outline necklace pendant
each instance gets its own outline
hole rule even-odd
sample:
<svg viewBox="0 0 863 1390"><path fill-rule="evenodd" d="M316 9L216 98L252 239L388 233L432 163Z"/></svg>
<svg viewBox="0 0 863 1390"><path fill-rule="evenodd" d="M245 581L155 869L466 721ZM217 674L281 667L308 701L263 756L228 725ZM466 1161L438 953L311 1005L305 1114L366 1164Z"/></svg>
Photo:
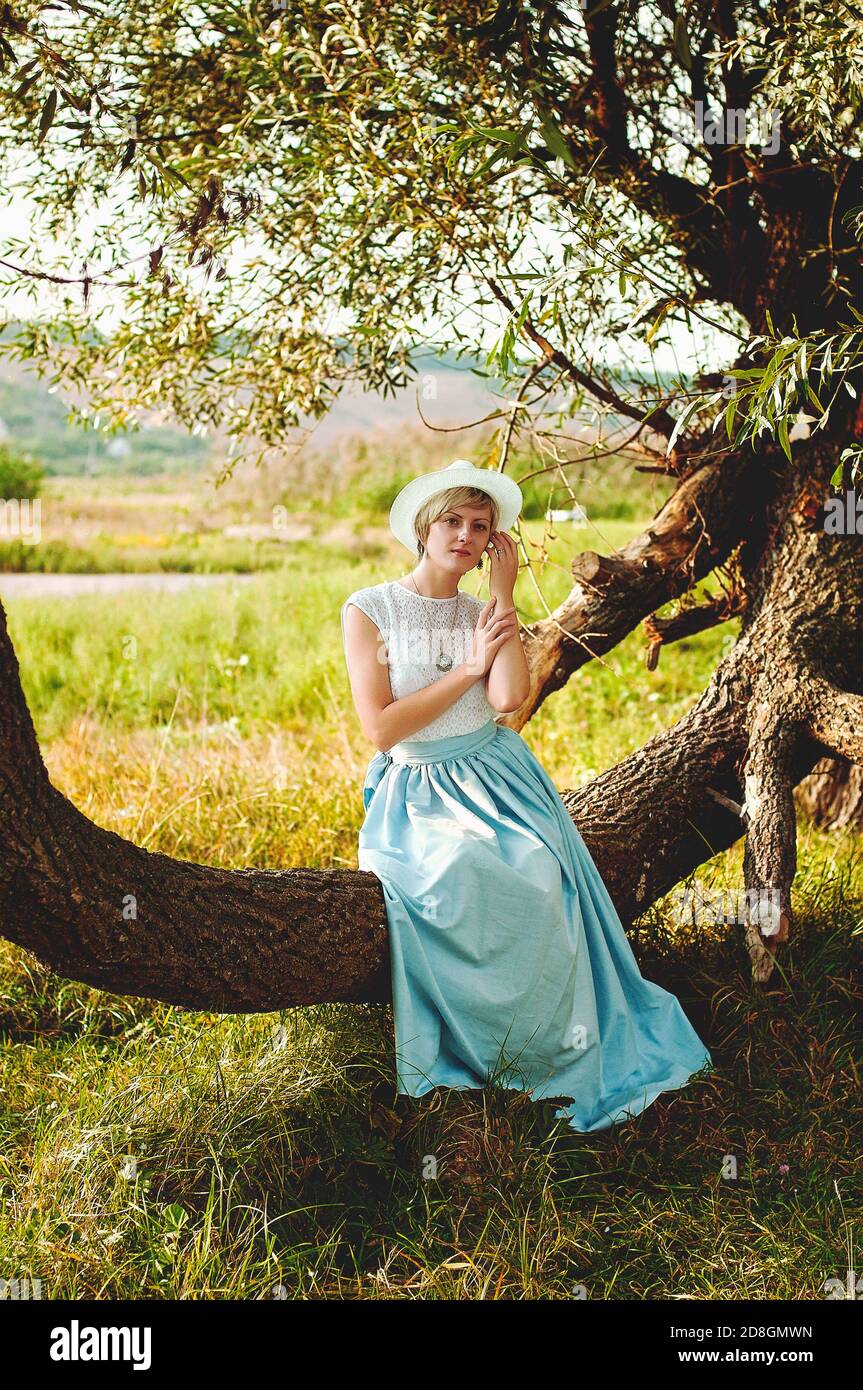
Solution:
<svg viewBox="0 0 863 1390"><path fill-rule="evenodd" d="M437 657L436 664L437 669L441 671L448 671L452 666L452 659L449 655L442 653Z"/></svg>

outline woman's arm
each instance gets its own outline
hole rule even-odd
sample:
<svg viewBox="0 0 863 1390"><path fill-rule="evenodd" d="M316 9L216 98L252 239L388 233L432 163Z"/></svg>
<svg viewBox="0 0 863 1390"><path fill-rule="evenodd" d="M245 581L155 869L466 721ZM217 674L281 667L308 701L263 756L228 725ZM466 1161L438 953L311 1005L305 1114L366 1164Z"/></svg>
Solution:
<svg viewBox="0 0 863 1390"><path fill-rule="evenodd" d="M467 662L456 666L445 675L418 691L397 700L393 699L383 637L375 623L352 602L347 608L344 617L347 665L353 698L364 733L381 752L386 752L396 743L411 736L445 711L484 674L482 668L471 670Z"/></svg>
<svg viewBox="0 0 863 1390"><path fill-rule="evenodd" d="M530 674L517 624L515 632L500 648L486 676L486 695L491 704L499 713L510 713L518 709L528 697L530 690ZM518 556L515 541L507 532L494 532L486 549L490 563L489 592L496 599L495 618L514 613L513 593L518 571Z"/></svg>
<svg viewBox="0 0 863 1390"><path fill-rule="evenodd" d="M494 709L501 713L510 713L518 709L527 698L530 691L530 675L520 635L518 630L500 648L485 678L487 698ZM511 605L502 609L495 608L495 616L504 616L515 608Z"/></svg>

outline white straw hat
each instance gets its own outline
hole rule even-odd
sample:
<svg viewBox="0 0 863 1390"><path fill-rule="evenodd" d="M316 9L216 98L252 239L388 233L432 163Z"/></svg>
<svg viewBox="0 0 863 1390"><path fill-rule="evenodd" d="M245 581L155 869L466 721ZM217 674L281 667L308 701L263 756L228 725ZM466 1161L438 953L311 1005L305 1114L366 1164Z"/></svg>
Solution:
<svg viewBox="0 0 863 1390"><path fill-rule="evenodd" d="M414 530L414 519L420 506L435 495L454 487L468 486L477 488L489 494L498 503L499 517L497 530L509 531L520 513L523 503L521 490L515 481L498 471L486 468L478 468L468 460L458 459L443 469L421 475L409 482L396 496L389 513L390 529L397 539L416 557L418 540Z"/></svg>

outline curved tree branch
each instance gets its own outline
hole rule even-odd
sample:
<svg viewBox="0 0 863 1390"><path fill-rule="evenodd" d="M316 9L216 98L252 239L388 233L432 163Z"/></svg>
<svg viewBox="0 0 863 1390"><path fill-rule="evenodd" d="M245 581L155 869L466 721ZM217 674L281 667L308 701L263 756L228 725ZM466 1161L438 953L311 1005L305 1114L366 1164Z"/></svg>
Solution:
<svg viewBox="0 0 863 1390"><path fill-rule="evenodd" d="M863 696L841 689L825 677L815 677L809 687L810 705L810 714L807 725L810 736L826 746L838 757L843 757L863 767Z"/></svg>
<svg viewBox="0 0 863 1390"><path fill-rule="evenodd" d="M504 721L520 730L548 696L565 685L572 674L589 660L612 649L643 620L711 572L741 542L757 550L765 506L785 472L779 453L769 450L757 462L746 449L710 458L683 479L647 529L610 557L587 551L575 556L572 563L574 589L550 617L525 628L525 648L531 675L531 690L526 702Z"/></svg>

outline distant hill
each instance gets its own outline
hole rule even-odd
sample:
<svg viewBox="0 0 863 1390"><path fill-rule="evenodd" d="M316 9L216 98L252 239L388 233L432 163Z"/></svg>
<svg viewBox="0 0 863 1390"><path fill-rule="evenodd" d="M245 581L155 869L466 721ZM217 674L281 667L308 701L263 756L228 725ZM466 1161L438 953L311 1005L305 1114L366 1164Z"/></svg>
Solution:
<svg viewBox="0 0 863 1390"><path fill-rule="evenodd" d="M162 425L142 428L140 432L111 437L92 430L85 431L67 423L67 407L58 393L52 393L48 385L25 363L0 355L0 439L16 449L34 455L50 474L78 475L87 474L125 474L144 475L179 472L202 467L210 456L212 441L193 436L183 429ZM1 337L12 337L16 325L10 325Z"/></svg>

